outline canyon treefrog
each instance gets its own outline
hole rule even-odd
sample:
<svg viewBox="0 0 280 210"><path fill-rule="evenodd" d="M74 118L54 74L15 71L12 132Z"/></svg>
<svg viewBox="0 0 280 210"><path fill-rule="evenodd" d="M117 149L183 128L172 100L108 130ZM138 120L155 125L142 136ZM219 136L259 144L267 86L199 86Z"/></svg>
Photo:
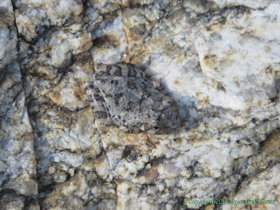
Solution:
<svg viewBox="0 0 280 210"><path fill-rule="evenodd" d="M164 90L158 81L155 80L150 83L144 79L144 72L131 66L123 64L108 65L102 64L97 64L95 68L95 72L92 76L91 81L84 84L85 92L91 107L95 116L95 124L99 131L104 127L113 125L118 126L121 131L129 133L138 133L142 131L157 134L165 134L173 131L180 125L179 114L177 104L174 99L163 94Z"/></svg>

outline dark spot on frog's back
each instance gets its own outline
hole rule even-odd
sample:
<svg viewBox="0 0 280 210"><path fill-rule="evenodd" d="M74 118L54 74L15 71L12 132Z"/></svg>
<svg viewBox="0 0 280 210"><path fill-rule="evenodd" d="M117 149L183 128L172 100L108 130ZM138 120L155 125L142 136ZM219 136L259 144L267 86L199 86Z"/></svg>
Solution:
<svg viewBox="0 0 280 210"><path fill-rule="evenodd" d="M137 89L137 87L135 83L135 82L128 80L127 83L127 87L130 89Z"/></svg>
<svg viewBox="0 0 280 210"><path fill-rule="evenodd" d="M130 101L126 104L128 105L123 108L127 111L133 110L136 106L136 104L134 102ZM136 117L135 116L135 118L136 118Z"/></svg>
<svg viewBox="0 0 280 210"><path fill-rule="evenodd" d="M168 107L177 107L177 103L172 99L170 99L167 104Z"/></svg>
<svg viewBox="0 0 280 210"><path fill-rule="evenodd" d="M96 101L100 101L105 102L103 97L97 94L96 93L93 97L95 98L91 98L92 100L95 99Z"/></svg>
<svg viewBox="0 0 280 210"><path fill-rule="evenodd" d="M123 93L118 93L120 94L115 94L113 98L114 98L115 104L117 106L119 106L119 100L123 95Z"/></svg>
<svg viewBox="0 0 280 210"><path fill-rule="evenodd" d="M141 88L144 96L145 95L147 98L150 94L150 92L148 90L147 86L141 86Z"/></svg>
<svg viewBox="0 0 280 210"><path fill-rule="evenodd" d="M114 75L117 76L122 76L122 70L121 69L117 69L116 71L115 69Z"/></svg>
<svg viewBox="0 0 280 210"><path fill-rule="evenodd" d="M112 79L111 84L115 86L118 85L118 81L117 80L113 80Z"/></svg>
<svg viewBox="0 0 280 210"><path fill-rule="evenodd" d="M95 111L94 113L96 118L101 119L106 119L108 116L106 112L100 111Z"/></svg>
<svg viewBox="0 0 280 210"><path fill-rule="evenodd" d="M120 71L122 70L122 67L118 65L115 65L115 68Z"/></svg>
<svg viewBox="0 0 280 210"><path fill-rule="evenodd" d="M129 67L128 68L128 77L136 77L136 71L133 69Z"/></svg>
<svg viewBox="0 0 280 210"><path fill-rule="evenodd" d="M119 99L120 98L123 96L123 93L118 93L120 94L116 94L115 97Z"/></svg>
<svg viewBox="0 0 280 210"><path fill-rule="evenodd" d="M107 65L106 68L106 72L109 73L110 73L110 72L112 69L112 65Z"/></svg>

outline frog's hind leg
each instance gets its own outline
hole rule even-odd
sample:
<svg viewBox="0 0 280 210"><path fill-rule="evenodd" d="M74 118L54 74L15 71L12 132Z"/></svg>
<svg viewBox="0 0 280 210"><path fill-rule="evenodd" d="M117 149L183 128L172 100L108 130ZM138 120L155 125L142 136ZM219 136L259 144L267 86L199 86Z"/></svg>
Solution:
<svg viewBox="0 0 280 210"><path fill-rule="evenodd" d="M99 89L91 82L86 82L84 85L85 93L87 96L89 102L92 109L92 111L95 117L95 124L97 128L99 128L107 126L112 124L112 119L110 114L103 97Z"/></svg>
<svg viewBox="0 0 280 210"><path fill-rule="evenodd" d="M96 64L95 69L97 73L100 72L105 72L109 75L122 76L127 77L140 78L144 78L144 72L138 69L128 65L124 64L116 64L112 65L100 64Z"/></svg>

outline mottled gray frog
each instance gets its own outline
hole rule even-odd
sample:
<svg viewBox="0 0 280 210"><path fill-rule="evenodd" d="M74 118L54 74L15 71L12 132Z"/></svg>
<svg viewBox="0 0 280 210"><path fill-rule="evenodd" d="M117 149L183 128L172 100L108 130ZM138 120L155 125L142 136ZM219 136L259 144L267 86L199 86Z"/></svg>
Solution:
<svg viewBox="0 0 280 210"><path fill-rule="evenodd" d="M144 73L140 70L131 66L122 64L109 65L101 64L97 64L95 67L95 72L92 76L92 81L84 84L85 93L95 116L95 124L99 131L102 131L104 127L113 125L118 126L121 131L131 133L147 132L157 134L166 134L172 132L180 125L179 113L175 100L168 96L164 95L164 90L158 81L155 80L149 83L144 77Z"/></svg>

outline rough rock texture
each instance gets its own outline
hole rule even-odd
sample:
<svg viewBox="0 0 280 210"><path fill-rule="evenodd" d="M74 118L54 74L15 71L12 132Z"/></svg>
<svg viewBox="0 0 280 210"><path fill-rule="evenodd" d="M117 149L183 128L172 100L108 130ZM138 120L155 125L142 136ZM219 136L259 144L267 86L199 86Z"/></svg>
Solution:
<svg viewBox="0 0 280 210"><path fill-rule="evenodd" d="M1 209L135 209L280 209L280 120L279 92L280 88L280 5L279 1L223 0L159 0L155 1L145 0L1 0L0 5L0 203ZM180 110L181 126L170 135L130 134L120 132L118 128L110 127L101 136L94 125L94 117L87 102L82 86L94 72L94 63L129 63L146 70L146 76L161 80L169 96L176 100ZM214 200L213 204L205 205L206 200Z"/></svg>

